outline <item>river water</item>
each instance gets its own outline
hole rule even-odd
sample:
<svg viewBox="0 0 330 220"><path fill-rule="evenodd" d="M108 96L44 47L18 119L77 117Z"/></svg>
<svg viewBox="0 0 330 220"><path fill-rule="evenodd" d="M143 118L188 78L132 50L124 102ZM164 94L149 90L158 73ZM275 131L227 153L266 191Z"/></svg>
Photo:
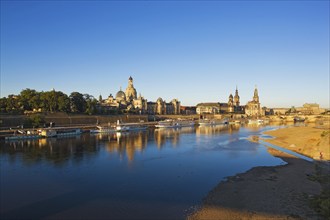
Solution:
<svg viewBox="0 0 330 220"><path fill-rule="evenodd" d="M273 166L285 163L269 154L265 146L256 142L250 142L247 138L251 136L260 136L263 131L277 128L273 126L257 127L241 127L237 125L203 127L175 129L151 130L141 132L94 135L88 134L73 137L44 139L24 141L0 142L0 191L0 219L137 219L182 219L197 206L212 188L227 177L240 172L244 172L256 166Z"/></svg>

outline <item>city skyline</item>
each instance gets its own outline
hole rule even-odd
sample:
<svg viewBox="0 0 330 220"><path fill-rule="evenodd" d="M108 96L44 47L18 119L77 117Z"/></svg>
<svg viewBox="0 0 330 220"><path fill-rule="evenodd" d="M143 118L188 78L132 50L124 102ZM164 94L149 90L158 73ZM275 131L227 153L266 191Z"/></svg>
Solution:
<svg viewBox="0 0 330 220"><path fill-rule="evenodd" d="M245 2L240 1L232 2L223 1L219 2L106 2L72 1L68 2L10 1L1 1L1 98L10 94L17 94L26 87L40 91L48 91L54 88L68 94L74 91L91 94L97 99L100 94L104 98L126 87L128 77L132 75L137 92L152 102L160 97L167 101L177 97L183 105L192 106L202 102L227 102L229 95L234 93L237 85L242 105L252 100L255 84L258 89L262 106L273 107L301 106L305 103L317 103L329 109L329 1L317 1Z"/></svg>

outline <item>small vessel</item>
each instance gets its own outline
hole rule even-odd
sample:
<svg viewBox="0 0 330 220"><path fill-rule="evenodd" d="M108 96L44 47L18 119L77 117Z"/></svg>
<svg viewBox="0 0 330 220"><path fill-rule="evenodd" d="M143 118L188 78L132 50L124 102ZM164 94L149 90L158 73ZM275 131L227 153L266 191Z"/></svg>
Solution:
<svg viewBox="0 0 330 220"><path fill-rule="evenodd" d="M255 124L259 125L264 123L265 122L261 119L249 119L248 122L248 124Z"/></svg>
<svg viewBox="0 0 330 220"><path fill-rule="evenodd" d="M294 116L294 122L304 122L305 120L305 118L300 117L296 116L295 118Z"/></svg>
<svg viewBox="0 0 330 220"><path fill-rule="evenodd" d="M196 121L192 120L187 119L189 120L181 119L179 118L177 121L177 122L180 126L181 127L191 127L195 126L195 122Z"/></svg>
<svg viewBox="0 0 330 220"><path fill-rule="evenodd" d="M155 125L156 128L176 128L187 127L191 127L195 125L195 122L192 120L185 120L181 119L175 120L171 119L167 119L163 121L159 121L158 124Z"/></svg>
<svg viewBox="0 0 330 220"><path fill-rule="evenodd" d="M159 123L154 126L157 128L177 128L181 126L175 121L171 119L167 119L165 120L157 122Z"/></svg>
<svg viewBox="0 0 330 220"><path fill-rule="evenodd" d="M127 132L132 131L147 130L148 127L140 123L120 123L118 119L115 129L116 132Z"/></svg>
<svg viewBox="0 0 330 220"><path fill-rule="evenodd" d="M48 138L49 137L56 137L71 136L78 135L82 133L82 130L78 128L44 128L46 129L41 129L39 130L39 134L40 136Z"/></svg>
<svg viewBox="0 0 330 220"><path fill-rule="evenodd" d="M7 136L6 135L5 140L19 140L34 139L38 139L42 137L41 135L40 135L36 132L27 131L25 134L25 132L21 133L23 132L18 132L18 135L16 131L12 136Z"/></svg>
<svg viewBox="0 0 330 220"><path fill-rule="evenodd" d="M109 126L96 126L97 129L94 129L90 130L90 133L109 133L114 132L116 131L115 127Z"/></svg>
<svg viewBox="0 0 330 220"><path fill-rule="evenodd" d="M78 128L69 128L67 129L60 129L56 130L56 136L58 137L67 136L71 136L78 135L82 134L82 130Z"/></svg>
<svg viewBox="0 0 330 220"><path fill-rule="evenodd" d="M201 126L210 126L221 125L228 124L228 121L227 120L223 120L209 119L202 119L200 120L199 120L198 124Z"/></svg>

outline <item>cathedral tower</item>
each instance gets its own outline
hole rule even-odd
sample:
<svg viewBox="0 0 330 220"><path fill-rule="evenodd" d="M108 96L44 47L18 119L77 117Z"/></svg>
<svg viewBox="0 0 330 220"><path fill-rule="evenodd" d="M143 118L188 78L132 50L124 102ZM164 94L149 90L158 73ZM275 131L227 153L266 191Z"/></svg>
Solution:
<svg viewBox="0 0 330 220"><path fill-rule="evenodd" d="M136 90L133 85L133 79L130 75L128 82L128 87L126 89L125 93L127 101L132 101L132 100L137 98L137 94Z"/></svg>
<svg viewBox="0 0 330 220"><path fill-rule="evenodd" d="M239 98L238 92L237 85L236 88L234 99L234 105L235 107L239 107L240 103L240 96Z"/></svg>
<svg viewBox="0 0 330 220"><path fill-rule="evenodd" d="M259 103L259 99L257 87L255 87L253 99L254 102Z"/></svg>

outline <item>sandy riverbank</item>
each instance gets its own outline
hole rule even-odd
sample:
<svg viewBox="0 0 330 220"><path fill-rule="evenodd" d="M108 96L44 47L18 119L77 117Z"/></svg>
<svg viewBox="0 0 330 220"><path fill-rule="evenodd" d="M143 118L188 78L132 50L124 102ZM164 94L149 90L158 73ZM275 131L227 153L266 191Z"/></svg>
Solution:
<svg viewBox="0 0 330 220"><path fill-rule="evenodd" d="M315 163L309 162L271 148L268 148L269 153L284 160L287 164L282 166L270 167L257 167L252 169L245 173L230 177L216 186L206 197L203 202L202 206L199 210L187 217L189 220L206 219L322 219L315 210L311 209L309 204L310 198L321 193L328 183L322 185L312 177L319 175L319 171ZM296 151L307 155L311 154L316 157L316 152L322 151L324 159L328 158L329 141L329 135L322 132L330 129L327 128L322 129L310 127L293 127L267 132L267 134L278 137L268 141L273 144L292 150L292 144L296 146Z"/></svg>
<svg viewBox="0 0 330 220"><path fill-rule="evenodd" d="M264 140L267 142L296 152L317 160L330 160L330 150L329 141L330 143L329 126L322 127L308 126L306 127L291 127L270 131L265 132L265 134L275 137L274 139L270 139Z"/></svg>

